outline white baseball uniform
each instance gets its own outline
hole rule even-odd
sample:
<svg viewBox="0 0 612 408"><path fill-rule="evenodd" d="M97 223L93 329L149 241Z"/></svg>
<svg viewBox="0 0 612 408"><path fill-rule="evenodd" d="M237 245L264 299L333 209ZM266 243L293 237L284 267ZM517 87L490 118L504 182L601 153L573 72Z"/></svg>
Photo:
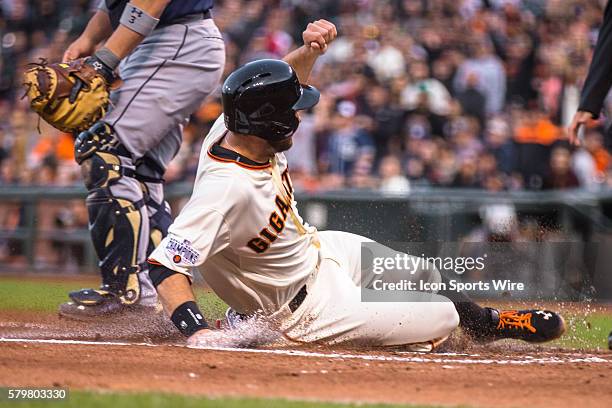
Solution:
<svg viewBox="0 0 612 408"><path fill-rule="evenodd" d="M304 222L298 214L284 154L278 152L268 164L254 165L217 156L212 151L212 146L218 143L227 132L222 115L215 123L204 141L192 196L169 229L169 234L151 255L150 259L174 270L190 276L190 268L200 265L205 280L216 294L232 308L242 314L259 314L273 321L288 339L300 342L316 342L334 343L349 342L385 346L427 342L446 337L458 326L459 318L453 304L444 296L429 294L429 301L395 302L361 302L361 244L372 240L349 233L333 231L318 231ZM292 312L287 305L305 285L307 294L300 306ZM439 281L439 273L435 269L418 271L422 280ZM385 276L386 280L395 280L401 277ZM396 252L380 245L381 251Z"/></svg>

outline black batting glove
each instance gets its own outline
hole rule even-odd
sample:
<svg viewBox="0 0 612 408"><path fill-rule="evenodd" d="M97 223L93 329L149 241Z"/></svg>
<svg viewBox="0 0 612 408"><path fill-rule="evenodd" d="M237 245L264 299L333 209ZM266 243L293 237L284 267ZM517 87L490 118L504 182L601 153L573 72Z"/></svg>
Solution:
<svg viewBox="0 0 612 408"><path fill-rule="evenodd" d="M106 83L110 86L117 78L113 69L106 64L102 61L95 55L88 57L84 60L83 64L87 65L94 69L97 73L103 77ZM69 97L69 102L74 103L84 85L83 81L77 77L71 91Z"/></svg>
<svg viewBox="0 0 612 408"><path fill-rule="evenodd" d="M94 70L104 77L105 81L110 85L115 81L116 77L114 70L103 62L95 54L87 58L86 58L84 63L94 68Z"/></svg>

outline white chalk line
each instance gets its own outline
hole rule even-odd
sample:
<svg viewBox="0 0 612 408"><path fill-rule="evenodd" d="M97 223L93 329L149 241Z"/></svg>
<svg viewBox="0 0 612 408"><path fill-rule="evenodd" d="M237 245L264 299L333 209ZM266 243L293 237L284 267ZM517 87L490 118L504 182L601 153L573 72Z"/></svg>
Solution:
<svg viewBox="0 0 612 408"><path fill-rule="evenodd" d="M554 356L546 357L534 357L526 354L524 360L513 358L499 359L481 358L477 355L450 353L431 354L423 353L415 353L411 356L394 356L359 354L329 353L283 349L253 349L247 348L209 347L197 348L189 347L196 349L217 351L294 356L316 358L339 359L346 359L372 361L418 363L467 364L488 364L511 365L596 363L612 364L612 359L607 359L595 356L579 357L572 357L573 353L565 357ZM159 347L167 346L188 348L184 345L167 345L144 343L131 343L125 342L46 339L0 338L0 343L31 343L65 345L110 346L130 346ZM448 358L453 356L466 356L470 358Z"/></svg>

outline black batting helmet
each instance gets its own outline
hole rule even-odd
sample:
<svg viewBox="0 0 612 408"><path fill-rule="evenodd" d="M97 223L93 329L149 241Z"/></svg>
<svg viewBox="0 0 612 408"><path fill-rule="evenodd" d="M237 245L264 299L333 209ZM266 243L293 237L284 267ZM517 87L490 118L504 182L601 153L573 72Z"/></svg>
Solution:
<svg viewBox="0 0 612 408"><path fill-rule="evenodd" d="M229 75L222 86L222 100L226 128L237 133L254 135L269 140L279 140L292 135L300 123L294 112L312 107L319 101L319 92L316 88L306 85L301 85L293 68L287 63L281 60L265 59L249 63L239 68Z"/></svg>

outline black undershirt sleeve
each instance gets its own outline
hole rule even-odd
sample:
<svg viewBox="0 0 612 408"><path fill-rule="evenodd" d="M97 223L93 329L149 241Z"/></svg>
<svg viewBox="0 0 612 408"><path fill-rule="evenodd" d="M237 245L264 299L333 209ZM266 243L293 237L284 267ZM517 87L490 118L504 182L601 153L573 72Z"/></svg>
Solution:
<svg viewBox="0 0 612 408"><path fill-rule="evenodd" d="M612 0L609 0L604 12L604 17L593 56L588 75L585 81L581 95L579 110L590 112L597 118L602 108L606 96L612 84Z"/></svg>

